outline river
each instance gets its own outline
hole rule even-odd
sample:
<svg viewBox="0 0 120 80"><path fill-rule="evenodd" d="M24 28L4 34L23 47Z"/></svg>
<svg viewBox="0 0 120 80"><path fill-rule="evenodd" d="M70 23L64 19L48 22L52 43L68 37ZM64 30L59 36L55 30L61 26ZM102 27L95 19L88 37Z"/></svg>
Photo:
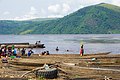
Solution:
<svg viewBox="0 0 120 80"><path fill-rule="evenodd" d="M110 52L114 54L120 54L120 34L41 34L39 35L0 35L0 43L11 42L28 42L32 44L36 43L35 42L40 40L41 42L41 43L45 44L45 47L47 48L41 49L39 48L35 49L34 47L33 51L36 53L40 53L44 51L49 51L51 55L52 54L79 54L80 45L83 44L84 44L84 47L85 53L95 53L106 52ZM59 51L57 51L55 50L58 45ZM68 50L70 51L67 51Z"/></svg>

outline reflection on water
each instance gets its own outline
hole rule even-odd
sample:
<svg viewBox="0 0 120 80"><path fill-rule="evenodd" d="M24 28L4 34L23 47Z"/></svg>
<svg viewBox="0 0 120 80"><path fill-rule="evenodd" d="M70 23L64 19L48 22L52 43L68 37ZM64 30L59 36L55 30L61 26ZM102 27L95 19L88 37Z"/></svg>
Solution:
<svg viewBox="0 0 120 80"><path fill-rule="evenodd" d="M67 54L74 53L78 53L79 55L80 43L83 43L84 45L85 53L94 53L105 52L120 53L120 34L66 34L58 35L56 34L52 35L54 34L50 34L48 35L0 35L0 43L11 42L28 42L32 44L33 44L37 41L39 40L43 43L45 44L46 48L42 49L39 48L33 49L35 52L36 53L42 53L40 52L48 50L50 53L55 54L64 54L69 53ZM59 47L59 51L58 52L55 50L57 46ZM68 50L70 51L67 51Z"/></svg>

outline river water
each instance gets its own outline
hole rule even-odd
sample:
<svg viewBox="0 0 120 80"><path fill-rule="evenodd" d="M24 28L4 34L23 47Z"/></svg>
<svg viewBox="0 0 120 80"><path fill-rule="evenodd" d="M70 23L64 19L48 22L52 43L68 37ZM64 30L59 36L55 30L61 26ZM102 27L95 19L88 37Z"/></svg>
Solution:
<svg viewBox="0 0 120 80"><path fill-rule="evenodd" d="M41 42L41 43L45 44L46 49L45 47L44 49L39 48L35 48L32 50L36 53L40 53L44 51L49 51L51 55L52 54L79 54L80 46L82 44L84 44L84 47L85 53L95 53L106 52L110 52L114 54L120 54L120 34L43 34L39 35L0 35L0 43L11 42L28 42L32 44L36 43L35 42L40 40ZM57 51L55 50L58 45L59 51ZM67 51L68 50L70 51Z"/></svg>

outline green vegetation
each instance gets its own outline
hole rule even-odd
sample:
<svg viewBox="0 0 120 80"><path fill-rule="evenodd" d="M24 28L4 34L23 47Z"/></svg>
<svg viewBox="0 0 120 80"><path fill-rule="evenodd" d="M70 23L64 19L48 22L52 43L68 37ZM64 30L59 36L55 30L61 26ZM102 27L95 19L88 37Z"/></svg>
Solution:
<svg viewBox="0 0 120 80"><path fill-rule="evenodd" d="M32 30L26 30L20 33L21 35L28 34L32 33Z"/></svg>
<svg viewBox="0 0 120 80"><path fill-rule="evenodd" d="M97 5L99 6L106 7L104 8L112 9L112 10L120 12L120 8L117 6L110 4L100 3L102 4Z"/></svg>
<svg viewBox="0 0 120 80"><path fill-rule="evenodd" d="M109 4L101 3L101 4L90 6L83 8L69 15L65 16L62 18L56 18L52 19L46 18L40 18L31 20L23 21L15 21L1 20L0 23L0 34L117 34L115 33L119 34L120 32L120 7Z"/></svg>

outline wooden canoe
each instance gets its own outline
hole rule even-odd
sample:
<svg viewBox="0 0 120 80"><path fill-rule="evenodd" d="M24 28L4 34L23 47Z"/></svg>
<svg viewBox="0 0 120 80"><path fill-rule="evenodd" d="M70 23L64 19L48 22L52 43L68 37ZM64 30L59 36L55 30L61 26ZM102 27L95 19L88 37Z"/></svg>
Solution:
<svg viewBox="0 0 120 80"><path fill-rule="evenodd" d="M5 46L12 47L13 44L15 48L45 48L44 44L38 44L40 45L36 44L38 45L34 44L24 43L0 43L0 46Z"/></svg>

